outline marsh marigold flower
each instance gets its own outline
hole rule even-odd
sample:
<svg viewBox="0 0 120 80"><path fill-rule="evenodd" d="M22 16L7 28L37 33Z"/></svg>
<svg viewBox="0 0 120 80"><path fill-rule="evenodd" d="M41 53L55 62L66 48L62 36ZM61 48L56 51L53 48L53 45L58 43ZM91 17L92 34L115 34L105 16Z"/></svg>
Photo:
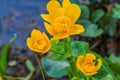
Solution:
<svg viewBox="0 0 120 80"><path fill-rule="evenodd" d="M0 80L4 80L1 78L0 76Z"/></svg>
<svg viewBox="0 0 120 80"><path fill-rule="evenodd" d="M99 58L97 61L97 65L95 62L96 58L95 55L91 54L92 53L88 53L84 56L79 56L77 59L76 63L76 67L83 73L85 73L83 74L87 76L88 75L93 75L97 73L97 72L100 68L102 64L102 60Z"/></svg>
<svg viewBox="0 0 120 80"><path fill-rule="evenodd" d="M50 48L51 46L50 42L47 36L43 31L43 33L38 30L34 29L33 31L32 29L31 36L32 37L27 38L27 45L30 50L37 52L42 52L42 54L46 53Z"/></svg>
<svg viewBox="0 0 120 80"><path fill-rule="evenodd" d="M41 14L41 17L47 22L44 22L45 27L48 32L50 35L55 37L59 39L65 38L69 36L70 35L79 34L85 31L84 30L84 29L82 25L76 24L75 23L79 17L81 13L81 10L79 6L70 2L69 0L63 0L62 5L61 7L60 3L57 1L59 0L50 0L47 5L47 8L48 14Z"/></svg>

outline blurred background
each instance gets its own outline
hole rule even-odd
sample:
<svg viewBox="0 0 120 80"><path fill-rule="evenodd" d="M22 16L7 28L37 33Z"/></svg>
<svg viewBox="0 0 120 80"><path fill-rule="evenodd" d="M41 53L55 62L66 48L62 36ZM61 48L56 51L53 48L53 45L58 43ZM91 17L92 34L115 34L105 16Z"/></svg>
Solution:
<svg viewBox="0 0 120 80"><path fill-rule="evenodd" d="M8 41L14 36L12 35L16 33L18 36L17 40L13 43L20 46L26 46L25 40L28 35L29 37L29 35L32 30L32 29L37 28L43 31L45 31L43 24L43 21L40 16L41 13L45 13L47 12L45 8L46 7L46 3L50 0L0 0L0 11L1 9L0 14L0 42L3 44L8 42Z"/></svg>

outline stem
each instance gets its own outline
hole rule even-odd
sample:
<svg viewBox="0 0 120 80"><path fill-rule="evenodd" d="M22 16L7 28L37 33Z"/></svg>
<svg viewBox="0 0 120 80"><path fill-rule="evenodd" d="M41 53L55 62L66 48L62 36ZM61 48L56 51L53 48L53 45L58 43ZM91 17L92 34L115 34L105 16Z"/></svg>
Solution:
<svg viewBox="0 0 120 80"><path fill-rule="evenodd" d="M64 52L62 53L59 52L54 50L50 50L50 52L53 52L57 54L64 54Z"/></svg>
<svg viewBox="0 0 120 80"><path fill-rule="evenodd" d="M42 79L45 80L44 74L43 71L42 66L39 61L38 57L35 52L34 55L38 63L42 76Z"/></svg>
<svg viewBox="0 0 120 80"><path fill-rule="evenodd" d="M90 76L86 76L86 80L90 80Z"/></svg>
<svg viewBox="0 0 120 80"><path fill-rule="evenodd" d="M64 52L67 53L67 39L64 39Z"/></svg>
<svg viewBox="0 0 120 80"><path fill-rule="evenodd" d="M30 80L30 78L32 75L34 71L30 72L30 74L23 80Z"/></svg>
<svg viewBox="0 0 120 80"><path fill-rule="evenodd" d="M10 78L20 80L24 80L26 78L22 77L17 77L5 76L1 76L4 78Z"/></svg>
<svg viewBox="0 0 120 80"><path fill-rule="evenodd" d="M69 58L68 59L69 63L73 74L73 76L77 76L76 68L75 63L72 59L71 61L72 57L71 57Z"/></svg>
<svg viewBox="0 0 120 80"><path fill-rule="evenodd" d="M68 47L68 53L72 55L72 49L71 42L71 38L69 37L67 37Z"/></svg>
<svg viewBox="0 0 120 80"><path fill-rule="evenodd" d="M70 36L69 38L68 36L66 40L65 41L66 46L65 44L66 47L64 48L67 48L67 53L68 53L72 56L67 58L67 59L69 62L71 70L72 70L73 76L74 77L80 78L80 77L77 72L77 70L75 64L75 60L73 56L72 55L72 49Z"/></svg>

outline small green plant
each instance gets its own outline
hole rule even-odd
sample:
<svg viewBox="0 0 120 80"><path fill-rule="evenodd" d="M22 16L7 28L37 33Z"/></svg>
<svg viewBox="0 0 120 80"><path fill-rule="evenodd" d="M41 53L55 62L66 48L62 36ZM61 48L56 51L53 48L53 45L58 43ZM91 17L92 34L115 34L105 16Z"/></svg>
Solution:
<svg viewBox="0 0 120 80"><path fill-rule="evenodd" d="M23 80L30 80L31 77L35 69L34 68L30 60L28 60L26 61L26 65L28 69L30 72L30 74L28 76L24 77L16 77L8 76L7 73L7 61L8 51L11 43L15 41L17 37L17 36L15 33L14 36L9 42L10 43L5 44L2 49L0 56L0 77L1 75L0 80L4 80L1 78L10 79ZM14 61L10 62L9 61L8 65L11 66L15 65L17 63Z"/></svg>
<svg viewBox="0 0 120 80"><path fill-rule="evenodd" d="M102 0L101 1L101 6L100 4L98 9L95 5L94 7L96 1L94 0L89 0L90 4L84 5L86 4L82 4L77 0L60 0L60 2L57 0L51 0L47 3L46 7L48 12L48 14L41 14L40 16L45 20L44 23L45 28L52 38L48 39L50 38L46 35L46 33L39 31L41 30L33 29L30 36L26 39L27 47L32 51L35 58L38 64L39 68L41 72L40 76L42 76L42 80L45 80L44 72L51 77L56 78L60 78L67 75L69 80L120 80L120 69L119 71L120 65L120 57L117 57L113 55L103 57L99 55L99 53L94 52L90 50L88 42L82 41L76 41L71 38L71 36L76 35L80 35L82 36L94 38L99 36L104 33L104 34L108 34L110 36L114 36L116 31L116 23L120 17L120 4L116 4L113 9L113 7L106 7L108 1ZM30 60L26 60L26 66L29 71L29 74L25 77L16 77L8 76L7 73L7 65L12 66L16 65L17 64L15 60L12 61L8 63L7 62L8 51L11 43L17 38L17 37L16 33L13 38L6 44L3 47L0 54L0 80L4 79L29 80L30 80L35 70L34 66ZM38 55L36 55L40 53L44 54L47 53L49 54L47 55L41 59L39 59ZM106 10L104 9L109 8Z"/></svg>
<svg viewBox="0 0 120 80"><path fill-rule="evenodd" d="M81 11L81 15L77 22L78 24L82 24L84 26L85 30L85 32L79 35L92 38L98 37L103 34L106 34L110 36L114 36L116 32L116 29L117 25L116 25L119 18L120 11L119 4L115 4L115 7L111 4L109 0L103 1L105 0L102 0L99 2L96 0L97 1L93 0L89 0L89 3L85 4L84 3L80 3L79 0L70 0L74 3L78 4L80 6L82 13Z"/></svg>
<svg viewBox="0 0 120 80"><path fill-rule="evenodd" d="M6 75L7 69L7 55L9 47L12 42L14 42L14 41L17 37L17 35L15 33L14 36L9 42L10 43L5 44L1 52L0 61L0 75Z"/></svg>
<svg viewBox="0 0 120 80"><path fill-rule="evenodd" d="M42 79L45 80L44 73L43 75L43 70L48 75L54 78L60 78L67 75L68 77L69 75L69 80L118 80L119 78L119 74L114 74L113 70L109 65L107 61L97 53L94 52L89 49L89 45L87 42L83 41L75 41L71 39L71 35L82 34L80 35L91 37L96 37L103 33L103 29L102 28L98 29L97 26L97 22L98 24L104 15L105 17L105 13L104 11L100 9L93 12L91 16L89 13L89 9L86 7L88 6L80 5L82 4L77 5L75 0L72 1L75 3L71 3L70 0L63 0L62 4L61 4L56 0L52 0L48 2L46 7L48 12L48 14L41 14L41 17L45 20L44 24L46 29L48 32L52 37L50 40L47 35L39 30L36 29L32 30L31 35L31 36L27 38L26 42L29 49L36 53L34 53L35 57L36 58L40 68L42 75ZM37 53L40 53L45 54L47 51L49 55L45 57L42 58L42 62L41 64L36 54ZM83 11L86 10L88 11L86 11L81 14L81 11ZM82 15L79 19L80 14ZM41 69L41 65L42 63L42 68ZM91 22L89 21L87 20L91 20ZM81 6L81 10L80 8Z"/></svg>

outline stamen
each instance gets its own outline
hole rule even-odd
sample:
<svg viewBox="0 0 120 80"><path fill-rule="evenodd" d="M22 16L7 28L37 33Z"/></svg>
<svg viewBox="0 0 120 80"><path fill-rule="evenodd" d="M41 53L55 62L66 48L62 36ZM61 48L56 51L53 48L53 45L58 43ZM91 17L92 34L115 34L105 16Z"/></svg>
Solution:
<svg viewBox="0 0 120 80"><path fill-rule="evenodd" d="M63 16L61 16L55 19L53 25L55 26L53 26L55 30L59 32L64 32L69 33L69 27L71 26L71 22L70 18ZM57 29L58 30L56 30L56 29Z"/></svg>

